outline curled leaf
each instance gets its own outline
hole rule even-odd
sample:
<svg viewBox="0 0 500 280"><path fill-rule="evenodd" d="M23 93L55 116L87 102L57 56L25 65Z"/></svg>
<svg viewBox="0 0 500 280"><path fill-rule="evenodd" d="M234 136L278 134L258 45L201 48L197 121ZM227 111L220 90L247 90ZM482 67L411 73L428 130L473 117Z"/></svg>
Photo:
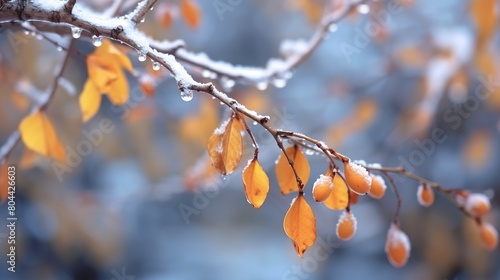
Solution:
<svg viewBox="0 0 500 280"><path fill-rule="evenodd" d="M269 179L267 175L259 163L257 159L253 159L247 166L243 171L242 178L244 186L247 199L255 208L259 208L264 202L266 198L269 191Z"/></svg>
<svg viewBox="0 0 500 280"><path fill-rule="evenodd" d="M314 213L303 196L303 193L299 193L298 197L292 201L292 203L284 219L284 230L287 236L292 240L294 247L298 254L302 257L305 251L315 242L316 236L316 223Z"/></svg>
<svg viewBox="0 0 500 280"><path fill-rule="evenodd" d="M243 125L239 119L235 118L231 118L227 123L223 124L221 128L218 128L210 138L207 147L213 165L223 176L231 173L235 170L241 159L243 150L243 146L241 133L244 129Z"/></svg>

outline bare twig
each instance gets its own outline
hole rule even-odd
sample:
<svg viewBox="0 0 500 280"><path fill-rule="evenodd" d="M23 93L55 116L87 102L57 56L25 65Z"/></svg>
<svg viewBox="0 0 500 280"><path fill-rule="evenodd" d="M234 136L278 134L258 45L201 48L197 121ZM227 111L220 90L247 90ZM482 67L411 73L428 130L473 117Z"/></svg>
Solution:
<svg viewBox="0 0 500 280"><path fill-rule="evenodd" d="M53 83L49 91L47 98L33 108L32 111L33 112L40 110L45 110L54 96L59 84L59 79L61 79L65 69L70 57L70 51L73 47L74 43L74 39L71 39L59 71L56 75ZM0 162L5 161L15 147L19 141L21 136L19 131L14 131L9 137L7 141L1 146L0 151Z"/></svg>
<svg viewBox="0 0 500 280"><path fill-rule="evenodd" d="M134 23L137 24L141 22L144 18L147 12L153 8L157 1L158 0L144 0L138 4L138 6L135 11L132 12L129 16Z"/></svg>

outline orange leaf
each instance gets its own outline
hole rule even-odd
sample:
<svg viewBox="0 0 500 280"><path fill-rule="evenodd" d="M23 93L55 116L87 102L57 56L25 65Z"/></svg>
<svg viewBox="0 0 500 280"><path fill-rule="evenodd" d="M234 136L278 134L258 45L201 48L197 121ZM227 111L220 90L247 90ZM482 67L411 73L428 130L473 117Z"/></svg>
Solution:
<svg viewBox="0 0 500 280"><path fill-rule="evenodd" d="M180 9L184 20L189 27L193 29L197 28L199 26L201 19L201 13L198 5L195 1L191 0L182 0L180 4Z"/></svg>
<svg viewBox="0 0 500 280"><path fill-rule="evenodd" d="M87 122L89 120L97 113L101 104L101 95L96 87L93 82L89 79L85 84L82 92L79 98L79 103L82 114L82 118L83 122Z"/></svg>
<svg viewBox="0 0 500 280"><path fill-rule="evenodd" d="M281 194L285 195L291 192L299 191L299 187L294 174L293 170L289 164L287 158L283 152L278 159L278 163L276 165L276 172L277 180L281 190ZM306 185L310 175L310 168L309 163L299 146L294 145L285 149L286 153L294 163L294 166L303 184Z"/></svg>
<svg viewBox="0 0 500 280"><path fill-rule="evenodd" d="M315 242L316 236L316 223L314 213L303 196L303 193L299 193L298 197L292 201L292 203L284 219L284 230L287 236L292 240L294 247L298 254L302 257L305 251Z"/></svg>
<svg viewBox="0 0 500 280"><path fill-rule="evenodd" d="M213 165L223 176L231 173L235 170L241 159L243 150L243 146L241 133L244 128L240 120L232 118L220 128L216 130L209 140L208 146L207 148Z"/></svg>
<svg viewBox="0 0 500 280"><path fill-rule="evenodd" d="M242 178L245 189L245 193L248 201L256 208L260 208L260 207L264 202L267 196L269 189L269 179L267 175L257 160L253 159L247 166L243 171Z"/></svg>
<svg viewBox="0 0 500 280"><path fill-rule="evenodd" d="M333 187L331 192L328 198L324 202L325 206L333 210L341 210L346 208L348 204L349 199L348 192L348 188L346 184L342 178L340 174L336 173L333 182Z"/></svg>
<svg viewBox="0 0 500 280"><path fill-rule="evenodd" d="M8 193L8 186L9 188L8 179L8 166L6 161L5 161L1 163L0 164L0 204L4 203L7 199Z"/></svg>
<svg viewBox="0 0 500 280"><path fill-rule="evenodd" d="M62 144L58 138L55 130L50 121L43 112L37 110L36 112L24 118L19 127L21 138L25 145L30 149L40 154L57 160L64 163L66 158L65 151Z"/></svg>
<svg viewBox="0 0 500 280"><path fill-rule="evenodd" d="M471 3L470 10L471 16L474 21L476 25L478 34L477 39L479 48L490 39L495 32L498 18L497 5L496 0L473 0Z"/></svg>

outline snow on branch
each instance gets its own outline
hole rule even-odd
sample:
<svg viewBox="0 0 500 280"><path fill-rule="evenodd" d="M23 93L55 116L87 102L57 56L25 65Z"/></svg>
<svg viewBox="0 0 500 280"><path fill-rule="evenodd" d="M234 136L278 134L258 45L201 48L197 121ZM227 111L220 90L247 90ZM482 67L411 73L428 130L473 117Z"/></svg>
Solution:
<svg viewBox="0 0 500 280"><path fill-rule="evenodd" d="M36 1L24 8L22 13L17 16L10 14L8 18L5 15L18 10L16 3L10 4L0 10L0 25L5 25L5 20L20 20L39 21L32 24L41 32L53 32L59 34L71 34L71 31L60 24L62 22L89 31L91 35L110 37L116 40L122 41L122 32L131 35L124 42L146 54L154 48L160 53L173 55L178 61L205 71L205 76L210 78L223 77L242 83L254 85L266 85L276 80L285 80L291 77L291 72L300 64L309 57L330 32L330 26L341 19L355 6L360 3L353 1L348 1L330 14L326 15L314 34L308 41L302 40L293 41L289 40L283 42L281 49L286 54L286 58L271 58L265 67L253 67L236 65L223 61L216 61L212 59L205 53L197 53L189 51L183 40L167 41L156 41L135 28L136 24L142 20L147 12L154 6L157 0L144 0L138 4L134 11L123 17L110 17L109 13L99 14L91 11L82 4L78 3L76 10L72 12L76 2L72 0L61 6L61 1ZM136 34L137 38L131 37ZM64 7L62 10L57 7Z"/></svg>

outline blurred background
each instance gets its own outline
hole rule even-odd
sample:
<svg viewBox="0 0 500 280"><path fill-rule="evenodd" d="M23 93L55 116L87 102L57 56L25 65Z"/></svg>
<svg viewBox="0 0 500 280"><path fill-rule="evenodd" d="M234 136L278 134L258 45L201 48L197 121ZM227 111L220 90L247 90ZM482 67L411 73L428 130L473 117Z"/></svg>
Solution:
<svg viewBox="0 0 500 280"><path fill-rule="evenodd" d="M247 139L243 160L236 172L224 178L212 172L207 160L206 143L213 131L231 112L204 94L196 94L191 102L182 102L175 82L167 73L152 75L150 63L138 62L136 51L128 51L137 73L128 76L131 97L126 106L115 107L105 98L97 116L83 125L77 98L87 77L85 57L95 49L84 35L78 40L59 87L47 111L66 150L75 150L105 120L111 120L113 132L102 134L102 139L81 161L58 176L52 161L27 150L22 143L18 144L7 161L17 166L16 212L17 216L17 255L16 274L6 271L6 253L0 254L0 279L177 279L370 279L374 276L383 279L500 279L499 251L490 252L481 246L476 224L439 193L432 208L421 208L416 199L417 183L402 177L395 178L402 196L401 227L409 236L412 244L411 256L407 266L398 269L390 265L384 252L385 237L396 208L394 194L388 190L382 201L363 196L352 209L358 220L357 234L349 241L338 240L334 230L340 213L313 201L310 191L305 193L317 219L317 242L300 259L283 230L283 218L294 195L281 196L275 177L274 164L280 153L272 137L257 125L251 127L262 149L259 158L271 181L271 189L262 209L256 210L246 201L240 171L254 153ZM487 7L496 1L404 0L398 1L370 1L341 20L311 57L296 69L284 87L271 85L263 90L216 79L216 84L247 107L269 116L273 127L300 132L325 141L330 146L353 159L390 166L403 166L412 172L448 187L484 193L492 198L492 212L485 218L499 229L499 190L500 94L499 34L496 10ZM179 10L180 2L160 0L139 27L155 39L184 39L190 51L207 53L211 58L249 66L265 66L270 57L281 57L282 40L310 39L325 9L325 1L288 0L280 1L197 1L200 23L193 25ZM0 143L4 143L30 109L32 99L50 87L63 55L53 44L23 31L2 28L0 32ZM327 167L326 159L318 155L307 155L311 165L311 176L307 189ZM110 5L109 1L79 1L99 11ZM7 228L0 228L0 246L7 253ZM47 34L53 40L65 46L70 36ZM190 67L195 79L209 81L201 75L202 70ZM7 204L0 205L0 219L6 222Z"/></svg>

